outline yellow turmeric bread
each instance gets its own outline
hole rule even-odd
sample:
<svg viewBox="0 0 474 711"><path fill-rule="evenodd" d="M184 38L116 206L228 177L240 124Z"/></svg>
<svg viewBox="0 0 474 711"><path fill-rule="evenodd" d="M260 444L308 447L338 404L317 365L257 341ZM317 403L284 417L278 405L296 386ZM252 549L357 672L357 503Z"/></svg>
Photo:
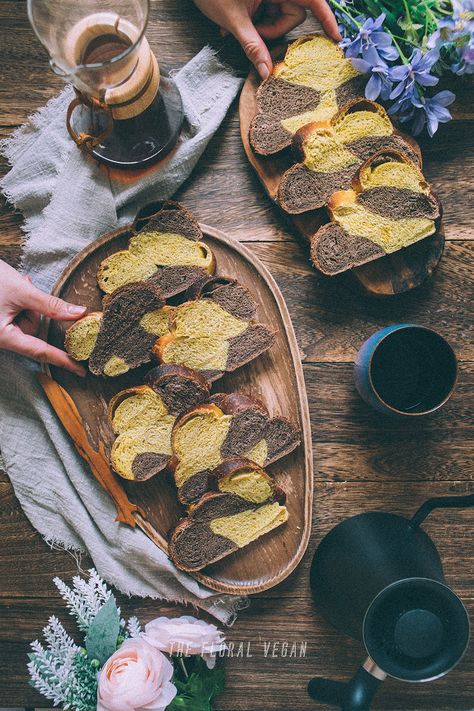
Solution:
<svg viewBox="0 0 474 711"><path fill-rule="evenodd" d="M243 458L226 459L213 474L216 489L216 493L206 493L190 510L188 516L182 519L171 534L169 545L170 557L178 568L190 572L199 570L227 556L280 526L288 520L288 511L285 505L286 495L273 481L261 467Z"/></svg>
<svg viewBox="0 0 474 711"><path fill-rule="evenodd" d="M330 120L340 107L363 94L366 78L354 68L350 60L346 59L336 42L323 35L304 35L289 45L283 60L275 65L271 76L262 83L257 92L257 101L258 111L252 122L249 136L251 144L256 153L267 155L280 151L291 144L292 136L302 127L312 122Z"/></svg>
<svg viewBox="0 0 474 711"><path fill-rule="evenodd" d="M164 365L151 370L146 377L146 384L121 391L113 397L109 404L109 417L113 431L118 435L113 444L110 457L112 467L117 474L129 480L140 481L147 480L165 468L172 454L171 441L171 432L177 416L188 408L196 405L209 397L209 389L205 380L197 373L185 367L173 365Z"/></svg>
<svg viewBox="0 0 474 711"><path fill-rule="evenodd" d="M405 154L393 149L377 152L360 167L353 180L351 189L337 191L329 199L327 205L331 221L319 229L311 238L311 256L314 266L325 274L332 275L363 264L406 247L435 233L441 214L440 205L418 167Z"/></svg>
<svg viewBox="0 0 474 711"><path fill-rule="evenodd" d="M235 280L224 277L212 277L197 283L187 293L190 299L174 308L169 315L169 331L158 340L154 348L154 354L161 363L175 363L185 365L198 371L209 381L219 378L224 372L233 370L247 363L268 349L273 344L274 334L269 328L255 320L256 307L248 291Z"/></svg>
<svg viewBox="0 0 474 711"><path fill-rule="evenodd" d="M215 260L211 250L202 240L202 233L199 225L190 212L177 203L166 201L145 226L131 237L127 249L115 252L101 262L97 275L99 287L106 293L112 293L118 288L128 283L147 280L159 286L166 299L184 291L194 282L215 272Z"/></svg>
<svg viewBox="0 0 474 711"><path fill-rule="evenodd" d="M192 503L213 486L210 480L211 472L228 457L243 456L261 466L266 466L287 454L297 447L300 441L299 433L289 421L280 417L270 417L266 408L261 402L239 393L213 395L208 402L191 409L180 417L174 425L171 438L173 455L169 465L174 477L178 492L178 497L182 503Z"/></svg>
<svg viewBox="0 0 474 711"><path fill-rule="evenodd" d="M366 159L378 151L395 148L403 152L416 163L420 163L421 158L417 145L395 131L389 118L382 106L366 99L357 99L348 103L328 121L311 123L299 129L293 138L292 146L295 154L300 161L287 170L282 177L278 192L278 203L288 213L295 214L322 207L333 192L350 188L358 169Z"/></svg>
<svg viewBox="0 0 474 711"><path fill-rule="evenodd" d="M82 361L87 360L89 369L93 374L116 377L151 360L153 347L157 340L168 328L168 311L162 291L151 282L138 282L125 285L103 299L103 312L88 314L71 325L65 333L65 348L74 359Z"/></svg>

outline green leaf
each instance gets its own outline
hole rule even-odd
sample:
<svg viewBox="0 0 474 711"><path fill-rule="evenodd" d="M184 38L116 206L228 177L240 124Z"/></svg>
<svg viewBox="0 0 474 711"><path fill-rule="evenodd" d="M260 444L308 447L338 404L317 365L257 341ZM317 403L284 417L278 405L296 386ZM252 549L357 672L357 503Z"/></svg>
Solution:
<svg viewBox="0 0 474 711"><path fill-rule="evenodd" d="M85 639L85 644L89 659L97 659L101 666L116 651L117 639L119 634L120 620L115 600L112 594L100 609L90 626Z"/></svg>
<svg viewBox="0 0 474 711"><path fill-rule="evenodd" d="M198 656L183 659L185 665L188 670L189 676L185 677L178 660L174 657L175 669L175 674L173 678L173 682L178 690L178 694L167 708L167 711L212 711L212 699L223 691L225 684L225 674L223 668L208 669L206 664L202 658Z"/></svg>

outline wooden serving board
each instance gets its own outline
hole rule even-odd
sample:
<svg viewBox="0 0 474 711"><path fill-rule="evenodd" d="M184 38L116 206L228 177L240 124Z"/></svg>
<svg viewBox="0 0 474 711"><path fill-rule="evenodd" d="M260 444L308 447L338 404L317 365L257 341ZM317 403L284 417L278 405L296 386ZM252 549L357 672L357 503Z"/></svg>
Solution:
<svg viewBox="0 0 474 711"><path fill-rule="evenodd" d="M354 276L366 291L375 296L391 296L403 293L419 286L431 275L438 264L443 253L445 238L441 225L435 234L409 247L351 270ZM251 122L257 111L256 94L260 81L256 71L252 70L243 86L239 106L241 137L247 158L255 170L268 196L276 203L278 188L282 175L294 162L289 149L271 156L261 156L254 152L249 141L249 131ZM303 238L308 241L318 228L329 220L324 208L297 215L290 215L280 209L281 214L285 217ZM280 47L277 54L281 54Z"/></svg>
<svg viewBox="0 0 474 711"><path fill-rule="evenodd" d="M213 590L237 594L255 593L272 587L288 576L301 560L308 543L311 525L313 477L311 430L306 392L299 350L288 311L282 295L271 274L247 248L216 229L202 225L205 240L216 256L219 274L236 278L249 289L258 306L257 319L279 330L272 349L236 372L227 374L213 385L213 392L238 390L261 399L267 406L271 415L281 414L291 419L301 430L302 444L292 453L269 467L268 471L287 493L288 523L194 577ZM143 375L151 366L145 366L117 378L99 378L89 373L84 380L52 366L49 373L72 398L94 450L99 450L103 442L107 453L114 438L107 419L107 405L111 397L122 389L143 383ZM170 475L163 473L146 482L130 482L113 475L131 503L131 509L138 507L136 522L159 547L166 549L166 535L184 513L177 501L174 483ZM96 274L100 262L115 251L125 248L132 233L131 226L102 236L75 257L56 283L53 293L68 301L86 306L89 311L101 310L102 294L97 285ZM51 322L45 326L45 335L50 343L62 348L67 323ZM142 217L137 224L141 227L147 218Z"/></svg>

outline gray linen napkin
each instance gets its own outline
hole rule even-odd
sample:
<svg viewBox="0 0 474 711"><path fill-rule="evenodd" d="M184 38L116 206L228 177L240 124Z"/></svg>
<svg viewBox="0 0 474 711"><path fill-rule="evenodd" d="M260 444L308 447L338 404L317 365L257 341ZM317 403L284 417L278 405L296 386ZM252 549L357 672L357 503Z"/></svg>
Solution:
<svg viewBox="0 0 474 711"><path fill-rule="evenodd" d="M108 172L79 150L68 136L65 126L65 110L73 95L73 87L68 87L0 145L12 168L0 184L7 198L24 213L26 240L21 269L30 275L38 288L49 291L70 259L99 235L131 220L139 208L148 202L170 197L189 175L221 122L242 82L219 62L211 49L206 47L174 76L181 92L187 121L186 136L166 165L127 185L109 179ZM88 551L100 575L126 594L191 603L206 610L224 622L230 622L242 602L239 598L216 594L200 586L191 577L176 570L167 558L142 532L114 522L114 505L92 476L65 433L37 383L38 366L26 359L0 351L0 445L6 469L18 498L29 520L48 542L76 551Z"/></svg>

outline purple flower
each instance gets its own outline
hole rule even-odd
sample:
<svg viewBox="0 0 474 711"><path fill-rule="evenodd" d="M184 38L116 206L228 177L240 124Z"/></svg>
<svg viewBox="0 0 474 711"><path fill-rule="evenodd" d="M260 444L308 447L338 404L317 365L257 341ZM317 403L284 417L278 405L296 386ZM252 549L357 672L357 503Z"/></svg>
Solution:
<svg viewBox="0 0 474 711"><path fill-rule="evenodd" d="M430 73L431 67L439 60L439 53L435 48L423 54L418 48L413 53L408 63L390 68L389 75L391 80L398 83L391 93L389 98L394 99L402 95L411 89L415 83L422 86L434 86L439 82L439 78Z"/></svg>
<svg viewBox="0 0 474 711"><path fill-rule="evenodd" d="M447 47L454 52L455 60L451 66L451 70L457 74L474 73L474 0L453 0L453 13L451 17L439 20L437 29L428 39L427 44L428 48L434 48L438 50L442 47Z"/></svg>
<svg viewBox="0 0 474 711"><path fill-rule="evenodd" d="M414 102L419 100L419 94L415 84L411 84L399 98L392 104L388 110L388 115L400 114L400 121L405 122L411 119L414 113Z"/></svg>
<svg viewBox="0 0 474 711"><path fill-rule="evenodd" d="M469 74L474 74L474 33L472 33L468 42L458 49L459 61L454 63L451 67L452 71L458 75Z"/></svg>
<svg viewBox="0 0 474 711"><path fill-rule="evenodd" d="M393 85L389 77L389 68L383 59L381 59L375 49L371 48L365 56L371 57L372 62L365 59L355 58L351 60L354 67L364 73L370 73L371 75L366 85L365 92L366 98L375 101L379 96L384 100L388 100Z"/></svg>
<svg viewBox="0 0 474 711"><path fill-rule="evenodd" d="M371 18L365 19L362 17L356 19L365 20L359 29L354 39L346 38L341 41L340 45L345 51L346 57L351 58L355 58L361 55L364 60L374 65L374 50L377 54L377 63L382 60L394 60L398 58L398 50L393 46L390 34L385 32L380 29L385 19L385 14L381 13L375 20Z"/></svg>
<svg viewBox="0 0 474 711"><path fill-rule="evenodd" d="M455 100L455 96L451 91L445 90L439 92L432 97L419 96L413 103L416 109L412 130L413 135L418 135L426 124L428 134L432 137L437 130L440 123L447 123L452 117L447 107Z"/></svg>

